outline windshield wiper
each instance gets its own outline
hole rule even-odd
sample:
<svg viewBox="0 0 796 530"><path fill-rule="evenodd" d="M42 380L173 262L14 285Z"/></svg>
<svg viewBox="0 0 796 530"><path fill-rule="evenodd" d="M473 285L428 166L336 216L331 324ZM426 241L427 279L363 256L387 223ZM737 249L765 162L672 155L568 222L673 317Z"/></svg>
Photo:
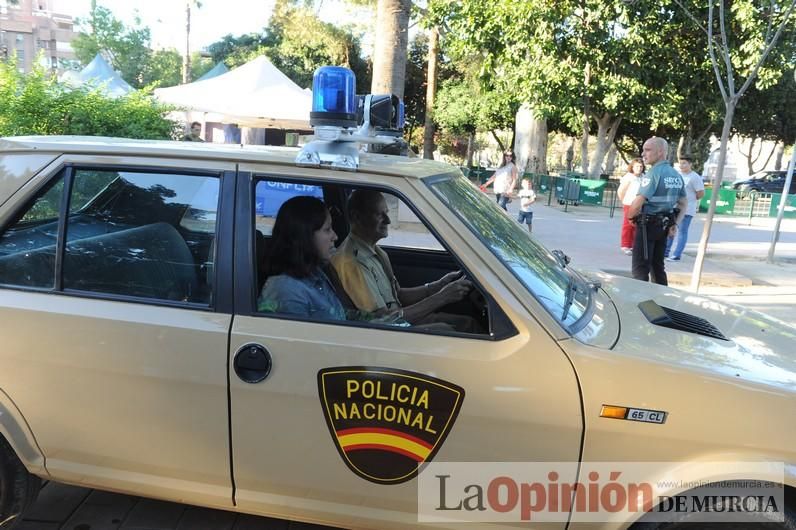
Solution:
<svg viewBox="0 0 796 530"><path fill-rule="evenodd" d="M570 274L567 285L566 290L562 316L560 321L564 322L568 315L571 306L574 300L575 293L577 292L577 286L575 282L575 276Z"/></svg>
<svg viewBox="0 0 796 530"><path fill-rule="evenodd" d="M551 251L551 253L555 258L559 264L562 268L566 268L570 261L570 257L562 251L557 249Z"/></svg>

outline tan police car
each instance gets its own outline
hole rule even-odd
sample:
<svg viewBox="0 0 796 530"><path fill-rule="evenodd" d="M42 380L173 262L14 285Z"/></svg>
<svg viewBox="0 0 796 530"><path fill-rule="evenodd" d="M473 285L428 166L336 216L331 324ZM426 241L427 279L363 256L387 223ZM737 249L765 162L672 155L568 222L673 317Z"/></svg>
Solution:
<svg viewBox="0 0 796 530"><path fill-rule="evenodd" d="M217 508L351 528L459 528L467 520L499 525L548 518L544 528L626 527L639 521L644 510L611 510L610 494L602 517L590 516L586 495L608 487L587 471L589 463L658 463L655 478L677 476L681 481L654 482L644 508L665 513L664 520L687 520L702 504L678 517L665 507L700 484L736 479L766 482L780 493L744 509L763 512L781 528L793 528L796 479L796 330L764 315L702 297L601 273L578 273L560 252L549 252L450 165L430 161L341 149L333 140L295 149L71 137L31 137L0 139L0 520L11 526L32 502L43 479ZM477 331L402 325L380 320L323 320L258 310L257 299L265 279L262 257L280 204L297 194L319 197L330 207L339 245L351 230L345 203L353 190L377 190L386 197L392 220L389 237L381 241L400 286L424 285L458 269L475 285L470 296L444 309L474 319ZM525 484L575 485L541 509ZM504 464L554 466L559 471L507 480ZM484 482L453 490L459 468Z"/></svg>

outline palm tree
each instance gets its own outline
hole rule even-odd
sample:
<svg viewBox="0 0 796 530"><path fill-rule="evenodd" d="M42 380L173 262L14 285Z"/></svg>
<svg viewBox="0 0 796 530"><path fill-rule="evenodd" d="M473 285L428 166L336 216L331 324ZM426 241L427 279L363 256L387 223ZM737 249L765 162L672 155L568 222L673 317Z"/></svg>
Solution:
<svg viewBox="0 0 796 530"><path fill-rule="evenodd" d="M412 0L377 0L376 37L373 59L373 72L371 92L375 94L394 94L403 99L405 81L408 39L408 27L412 4Z"/></svg>
<svg viewBox="0 0 796 530"><path fill-rule="evenodd" d="M200 0L186 0L186 38L185 53L183 58L182 81L184 85L190 82L191 74L190 43L191 17L191 9L192 5L195 5L197 9L202 7Z"/></svg>

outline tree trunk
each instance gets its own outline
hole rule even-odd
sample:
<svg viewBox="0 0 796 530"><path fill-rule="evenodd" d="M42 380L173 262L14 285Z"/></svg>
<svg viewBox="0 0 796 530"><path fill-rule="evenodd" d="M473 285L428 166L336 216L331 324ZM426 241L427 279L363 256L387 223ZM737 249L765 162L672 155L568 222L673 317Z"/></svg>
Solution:
<svg viewBox="0 0 796 530"><path fill-rule="evenodd" d="M606 112L600 117L596 119L598 126L597 142L596 149L592 157L589 171L587 177L593 179L599 179L602 172L602 164L615 139L617 131L622 120L622 117L615 118Z"/></svg>
<svg viewBox="0 0 796 530"><path fill-rule="evenodd" d="M372 94L393 94L403 99L405 81L408 38L408 26L411 7L411 0L378 0L377 7L376 30L376 39L373 56L373 72L371 90Z"/></svg>
<svg viewBox="0 0 796 530"><path fill-rule="evenodd" d="M435 125L433 119L433 110L437 84L437 67L439 51L439 33L437 28L430 29L429 41L427 75L427 83L425 113L424 135L423 148L423 157L426 159L433 159Z"/></svg>
<svg viewBox="0 0 796 530"><path fill-rule="evenodd" d="M739 140L739 150L746 159L747 163L748 174L751 175L755 173L754 166L756 162L757 162L762 151L762 140L758 147L757 154L755 154L754 149L756 142L757 144L758 137L753 137L750 142L748 152L743 152L740 147L741 142Z"/></svg>
<svg viewBox="0 0 796 530"><path fill-rule="evenodd" d="M182 81L184 85L190 82L191 73L190 54L191 8L191 0L186 0L186 38L185 53L183 58Z"/></svg>
<svg viewBox="0 0 796 530"><path fill-rule="evenodd" d="M583 105L583 119L582 126L581 149L581 167L584 177L588 174L589 159L588 150L591 116L590 100L588 93L588 88L590 84L590 63L587 62L584 69Z"/></svg>
<svg viewBox="0 0 796 530"><path fill-rule="evenodd" d="M475 142L475 132L468 132L468 139L466 159L466 167L470 168L473 166L473 162Z"/></svg>
<svg viewBox="0 0 796 530"><path fill-rule="evenodd" d="M614 174L616 161L618 151L615 144L612 144L608 152L606 163L605 173L610 176Z"/></svg>
<svg viewBox="0 0 796 530"><path fill-rule="evenodd" d="M503 156L503 152L505 152L505 147L502 141L495 131L494 129L490 131L492 135L499 147L500 153L500 159L502 162Z"/></svg>
<svg viewBox="0 0 796 530"><path fill-rule="evenodd" d="M716 172L713 179L712 188L716 192L712 193L707 214L705 220L691 279L690 289L696 293L698 293L705 256L712 226L713 218L715 214L717 199L719 195L720 186L723 176L727 155L728 143L737 100L733 98L727 102L723 127L722 131L720 149Z"/></svg>
<svg viewBox="0 0 796 530"><path fill-rule="evenodd" d="M585 177L588 173L589 159L588 151L589 137L590 117L587 111L584 111L583 122L583 127L581 139L581 171Z"/></svg>
<svg viewBox="0 0 796 530"><path fill-rule="evenodd" d="M782 162L784 153L784 143L785 142L781 141L776 143L776 149L775 170L781 170L782 166Z"/></svg>
<svg viewBox="0 0 796 530"><path fill-rule="evenodd" d="M567 172L571 172L573 169L574 153L574 149L576 141L576 138L572 137L570 144L567 149L566 154L566 168Z"/></svg>
<svg viewBox="0 0 796 530"><path fill-rule="evenodd" d="M524 172L547 174L546 164L548 131L546 119L537 117L530 106L523 104L516 115L516 144L515 149L517 156L517 167Z"/></svg>

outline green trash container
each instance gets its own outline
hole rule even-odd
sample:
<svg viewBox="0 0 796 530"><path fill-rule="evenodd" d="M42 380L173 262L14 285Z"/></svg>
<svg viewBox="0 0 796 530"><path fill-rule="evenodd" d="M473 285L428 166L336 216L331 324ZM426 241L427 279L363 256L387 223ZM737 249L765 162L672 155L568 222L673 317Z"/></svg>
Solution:
<svg viewBox="0 0 796 530"><path fill-rule="evenodd" d="M579 201L583 204L602 205L604 192L607 182L606 180L579 179L580 187L580 192Z"/></svg>

